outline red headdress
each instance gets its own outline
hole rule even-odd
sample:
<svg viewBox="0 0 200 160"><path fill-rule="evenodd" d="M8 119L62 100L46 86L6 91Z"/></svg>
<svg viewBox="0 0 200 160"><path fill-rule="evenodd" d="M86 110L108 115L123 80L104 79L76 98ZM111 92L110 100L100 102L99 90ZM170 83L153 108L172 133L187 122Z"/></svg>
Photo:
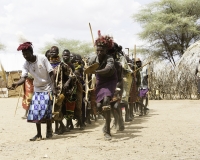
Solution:
<svg viewBox="0 0 200 160"><path fill-rule="evenodd" d="M95 46L99 46L108 47L106 48L111 49L112 48L114 44L113 37L112 37L108 35L102 36L100 30L98 32L98 37L95 41Z"/></svg>
<svg viewBox="0 0 200 160"><path fill-rule="evenodd" d="M19 48L18 46L17 51L23 50L26 49L32 49L32 43L30 42L26 42L24 43L19 45Z"/></svg>

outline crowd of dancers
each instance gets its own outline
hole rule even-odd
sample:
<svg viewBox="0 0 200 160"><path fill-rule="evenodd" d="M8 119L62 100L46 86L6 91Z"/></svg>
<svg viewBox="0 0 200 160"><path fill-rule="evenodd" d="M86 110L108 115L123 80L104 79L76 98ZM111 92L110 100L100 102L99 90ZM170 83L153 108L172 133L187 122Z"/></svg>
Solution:
<svg viewBox="0 0 200 160"><path fill-rule="evenodd" d="M143 99L147 99L148 85L148 75L147 68L142 66L142 62L139 58L135 59L130 59L123 51L122 46L118 45L109 35L101 35L100 30L98 33L98 37L95 41L95 47L96 53L92 55L82 57L81 55L72 53L67 49L63 50L60 54L58 46L53 46L46 52L45 56L41 55L34 55L32 44L31 42L26 42L20 45L17 50L22 52L22 54L26 61L23 65L21 79L17 82L13 82L11 89L14 89L20 85L24 84L24 94L22 104L23 107L26 111L23 117L29 122L36 123L37 133L34 137L29 140L33 141L42 140L41 127L41 123L47 123L46 138L51 138L55 134L62 134L71 130L75 127L79 127L81 130L85 128L87 124L91 124L91 119L96 120L103 118L106 120L102 130L104 135L105 140L112 140L110 129L112 116L113 118L113 127L121 132L125 129L124 122L132 121L136 112L140 116L146 115L148 108L143 103ZM122 112L122 108L125 108L125 118L123 118ZM56 124L53 131L52 124ZM77 124L73 123L75 119Z"/></svg>

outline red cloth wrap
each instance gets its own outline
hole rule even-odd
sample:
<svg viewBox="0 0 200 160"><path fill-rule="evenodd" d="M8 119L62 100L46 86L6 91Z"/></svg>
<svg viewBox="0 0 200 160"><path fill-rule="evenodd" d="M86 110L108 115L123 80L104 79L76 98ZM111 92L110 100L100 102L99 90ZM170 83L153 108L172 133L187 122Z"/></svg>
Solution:
<svg viewBox="0 0 200 160"><path fill-rule="evenodd" d="M26 49L29 49L27 48L32 47L32 43L30 42L26 42L22 44L19 44L21 45L17 48L17 52L18 51Z"/></svg>
<svg viewBox="0 0 200 160"><path fill-rule="evenodd" d="M70 111L74 112L75 106L75 101L71 101L71 102L67 100L65 104L66 108L66 111Z"/></svg>

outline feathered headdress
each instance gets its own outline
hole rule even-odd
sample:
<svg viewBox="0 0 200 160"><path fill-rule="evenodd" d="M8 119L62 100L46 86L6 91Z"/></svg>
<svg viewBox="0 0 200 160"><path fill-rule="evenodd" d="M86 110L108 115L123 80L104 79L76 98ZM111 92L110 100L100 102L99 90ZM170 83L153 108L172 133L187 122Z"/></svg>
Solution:
<svg viewBox="0 0 200 160"><path fill-rule="evenodd" d="M114 44L113 37L112 37L108 35L102 36L100 30L98 32L98 37L95 41L95 46L99 46L108 47L106 48L111 49L112 48Z"/></svg>
<svg viewBox="0 0 200 160"><path fill-rule="evenodd" d="M18 46L17 51L23 50L26 49L32 49L32 43L30 42L26 42L24 43L19 45L19 48Z"/></svg>

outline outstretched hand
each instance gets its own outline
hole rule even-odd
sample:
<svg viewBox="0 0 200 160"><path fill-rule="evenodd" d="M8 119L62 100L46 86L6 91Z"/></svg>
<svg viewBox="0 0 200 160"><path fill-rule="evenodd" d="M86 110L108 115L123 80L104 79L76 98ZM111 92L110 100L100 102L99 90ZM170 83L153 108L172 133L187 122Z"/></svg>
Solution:
<svg viewBox="0 0 200 160"><path fill-rule="evenodd" d="M18 86L18 84L14 83L10 86L12 87L6 86L8 90L15 90Z"/></svg>

